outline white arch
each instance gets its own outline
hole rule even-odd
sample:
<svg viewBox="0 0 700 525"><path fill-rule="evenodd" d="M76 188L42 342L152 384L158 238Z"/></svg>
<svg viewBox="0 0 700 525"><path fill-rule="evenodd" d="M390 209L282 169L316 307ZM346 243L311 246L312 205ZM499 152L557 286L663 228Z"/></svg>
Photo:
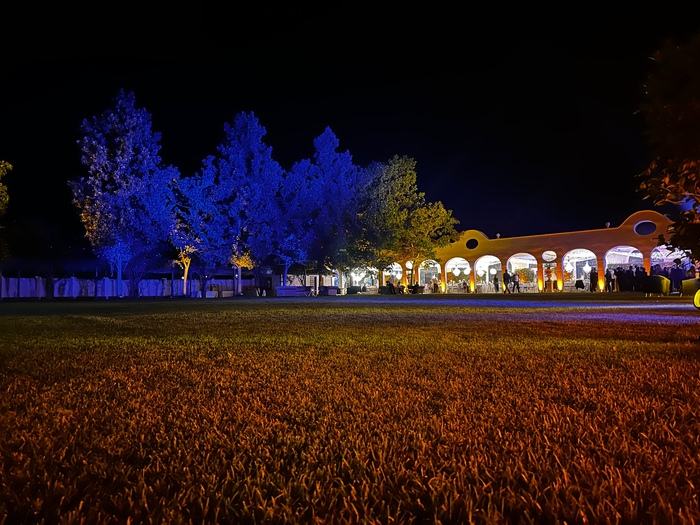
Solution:
<svg viewBox="0 0 700 525"><path fill-rule="evenodd" d="M447 277L447 286L446 291L449 293L466 293L469 289L470 274L472 270L471 266L467 260L461 257L454 257L446 262L445 266Z"/></svg>
<svg viewBox="0 0 700 525"><path fill-rule="evenodd" d="M456 277L464 276L464 277L468 276L471 272L471 266L467 260L461 257L454 257L446 262L445 267L446 271Z"/></svg>
<svg viewBox="0 0 700 525"><path fill-rule="evenodd" d="M476 291L484 293L489 292L498 292L502 291L502 265L500 259L492 255L484 255L475 262ZM494 277L497 277L499 285L497 290L494 281Z"/></svg>
<svg viewBox="0 0 700 525"><path fill-rule="evenodd" d="M610 268L614 269L620 267L624 269L643 265L643 256L640 250L632 246L620 245L612 248L606 252L604 260L606 268Z"/></svg>
<svg viewBox="0 0 700 525"><path fill-rule="evenodd" d="M515 254L508 258L506 265L507 271L512 275L517 273L521 292L538 292L537 281L538 260L535 256L526 252L522 252Z"/></svg>
<svg viewBox="0 0 700 525"><path fill-rule="evenodd" d="M353 286L377 287L378 285L377 278L378 280L378 270L373 267L358 267L352 269L349 274L350 278L350 285Z"/></svg>
<svg viewBox="0 0 700 525"><path fill-rule="evenodd" d="M418 284L422 285L434 283L441 280L441 266L437 261L430 259L422 261L418 269Z"/></svg>
<svg viewBox="0 0 700 525"><path fill-rule="evenodd" d="M654 248L650 254L652 271L656 271L668 269L674 267L676 258L681 260L681 265L684 266L689 263L689 258L687 253L681 250L674 250L666 246L659 246Z"/></svg>
<svg viewBox="0 0 700 525"><path fill-rule="evenodd" d="M597 267L597 259L595 253L590 250L582 248L578 248L569 251L563 256L562 260L564 281L563 286L564 291L591 291L591 273L594 277L593 290L597 288L597 280L596 276L600 270Z"/></svg>
<svg viewBox="0 0 700 525"><path fill-rule="evenodd" d="M402 268L400 264L395 262L383 269L383 273L385 280L391 279L396 282L400 281L403 274Z"/></svg>

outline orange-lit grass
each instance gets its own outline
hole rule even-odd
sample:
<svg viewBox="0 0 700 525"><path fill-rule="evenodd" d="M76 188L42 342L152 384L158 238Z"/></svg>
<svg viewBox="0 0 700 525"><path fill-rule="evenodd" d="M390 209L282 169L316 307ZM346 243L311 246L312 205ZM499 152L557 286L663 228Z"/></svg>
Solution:
<svg viewBox="0 0 700 525"><path fill-rule="evenodd" d="M697 521L700 517L697 486L700 481L700 369L697 327L589 322L556 322L526 318L531 310L476 309L414 305L395 306L301 302L232 302L206 305L188 303L115 306L29 306L23 315L0 316L0 522L69 520L244 521L376 520L381 522L419 520L627 521ZM510 321L482 318L484 313L503 313Z"/></svg>

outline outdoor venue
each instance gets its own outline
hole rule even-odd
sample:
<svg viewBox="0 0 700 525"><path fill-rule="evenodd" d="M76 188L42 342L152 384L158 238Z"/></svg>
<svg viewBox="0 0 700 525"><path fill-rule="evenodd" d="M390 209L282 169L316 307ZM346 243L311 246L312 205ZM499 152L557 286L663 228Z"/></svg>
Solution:
<svg viewBox="0 0 700 525"><path fill-rule="evenodd" d="M424 286L439 279L441 292L456 293L472 292L481 293L501 292L504 288L503 271L520 274L520 292L605 291L605 272L608 268L643 269L647 276L658 273L673 266L679 258L685 272L693 266L688 253L659 246L659 235L667 235L671 220L656 211L648 210L633 213L620 225L597 229L519 237L490 239L479 230L469 230L461 233L458 241L436 250L435 260L397 262L382 273L384 279L392 278L406 285L418 284ZM502 285L497 290L494 286L494 277ZM591 286L591 275L596 276L595 281Z"/></svg>
<svg viewBox="0 0 700 525"><path fill-rule="evenodd" d="M289 275L287 284L283 284L283 275L274 272L274 266L267 267L270 295L308 294L312 290L333 290L333 294L358 293L377 294L390 280L407 287L418 284L420 293L502 293L505 289L503 270L519 275L519 293L564 292L642 291L641 287L627 289L619 283L610 291L606 286L605 274L607 270L643 270L645 276L655 275L667 280L669 272L679 259L684 276L681 291L690 296L700 289L700 278L691 277L695 268L688 253L658 245L659 235L667 234L671 221L659 212L647 210L633 213L620 225L597 229L517 237L499 237L491 239L477 229L461 232L458 240L437 250L435 259L395 262L380 272L375 268L356 268L346 273L310 274L305 276ZM61 297L66 298L109 298L117 295L115 279L108 277L94 278L70 276L50 279L42 277L13 277L0 275L0 299ZM208 289L204 290L198 280L192 280L185 291L182 279L175 275L142 279L138 284L140 297L180 297L225 298L243 294L244 289L254 293L257 288L254 276L240 279L230 270L222 267L219 278L208 280ZM650 288L650 292L667 295L672 290L667 283L666 287ZM127 296L130 284L126 281L122 283ZM494 280L500 284L495 289Z"/></svg>
<svg viewBox="0 0 700 525"><path fill-rule="evenodd" d="M529 3L522 14L498 4L375 5L249 2L91 5L6 2L0 8L3 36L0 93L0 525L29 524L556 524L699 524L700 505L700 17L689 6L579 6L574 15Z"/></svg>

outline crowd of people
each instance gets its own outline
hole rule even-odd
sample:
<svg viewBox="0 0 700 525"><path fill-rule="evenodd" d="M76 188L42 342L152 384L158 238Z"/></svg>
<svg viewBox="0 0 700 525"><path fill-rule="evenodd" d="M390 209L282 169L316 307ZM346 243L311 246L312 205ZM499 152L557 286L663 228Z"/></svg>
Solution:
<svg viewBox="0 0 700 525"><path fill-rule="evenodd" d="M671 292L679 291L680 292L682 288L682 281L686 279L693 279L697 278L698 272L694 265L688 262L684 265L681 259L675 259L673 267L669 268L657 264L652 266L651 271L651 275L659 275L668 278L671 282Z"/></svg>
<svg viewBox="0 0 700 525"><path fill-rule="evenodd" d="M647 276L646 270L640 266L632 266L625 268L619 266L616 268L608 268L605 273L605 289L607 292L624 291L643 291L644 281Z"/></svg>
<svg viewBox="0 0 700 525"><path fill-rule="evenodd" d="M389 277L386 282L387 294L405 294L412 293L410 294L425 293L438 293L442 292L442 284L440 280L436 278L432 278L429 283L422 285L417 283L407 286L401 283L400 280L393 277Z"/></svg>

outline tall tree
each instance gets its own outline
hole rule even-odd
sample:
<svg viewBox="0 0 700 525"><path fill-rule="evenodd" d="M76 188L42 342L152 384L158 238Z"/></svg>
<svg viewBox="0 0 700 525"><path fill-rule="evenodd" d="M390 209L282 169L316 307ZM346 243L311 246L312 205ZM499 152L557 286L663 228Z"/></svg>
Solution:
<svg viewBox="0 0 700 525"><path fill-rule="evenodd" d="M647 126L647 135L654 157L641 176L640 189L658 205L671 204L678 206L678 214L669 243L680 248L692 250L695 258L700 258L700 35L696 35L684 45L669 42L653 55L654 64L644 87L645 101L642 107Z"/></svg>
<svg viewBox="0 0 700 525"><path fill-rule="evenodd" d="M79 141L82 163L87 170L88 175L70 183L77 208L86 231L86 236L99 256L107 260L117 270L117 294L122 297L122 272L130 262L145 255L155 244L166 240L174 222L173 211L167 204L173 200L168 197L177 170L162 165L160 154L160 134L152 130L151 116L146 109L137 107L134 94L121 90L115 100L113 106L103 113L84 120L81 127L82 135Z"/></svg>
<svg viewBox="0 0 700 525"><path fill-rule="evenodd" d="M178 252L178 262L184 271L183 292L187 294L187 283L192 257L196 255L202 266L203 291L206 286L207 275L214 269L229 262L239 241L240 233L235 227L239 213L233 187L233 180L228 176L221 177L221 172L216 165L215 158L211 156L205 159L201 172L189 177L179 179L173 194L175 199L176 215L175 227L171 231L171 240Z"/></svg>
<svg viewBox="0 0 700 525"><path fill-rule="evenodd" d="M285 287L288 283L288 273L290 266L296 263L306 264L310 256L310 250L314 243L316 238L315 222L318 217L319 209L318 199L313 199L319 195L314 185L317 181L314 168L310 161L303 160L294 164L281 180L274 203L275 207L272 220L268 222L268 234L272 242L272 252L283 265L282 281ZM255 237L265 237L264 233L258 232Z"/></svg>
<svg viewBox="0 0 700 525"><path fill-rule="evenodd" d="M311 255L322 269L345 271L354 263L352 247L359 230L358 216L366 193L367 179L366 171L355 165L349 152L339 150L339 139L328 126L314 141L314 154L312 160L300 163L306 171L307 188L306 195L309 210L313 213L313 224L315 235L311 248Z"/></svg>
<svg viewBox="0 0 700 525"><path fill-rule="evenodd" d="M367 209L362 213L367 246L371 246L377 266L383 268L394 261L417 260L435 257L435 249L456 240L457 234L455 227L458 222L441 202L426 202L424 193L418 191L417 180L416 161L409 157L394 156L387 164L374 166L373 196Z"/></svg>
<svg viewBox="0 0 700 525"><path fill-rule="evenodd" d="M229 237L232 241L232 252L229 257L233 262L243 256L248 248L254 260L261 262L274 252L269 234L271 223L276 215L274 204L283 174L282 168L272 157L272 148L265 143L266 130L254 113L250 112L236 114L233 123L225 125L225 139L218 147L212 165L221 184L225 184L228 195L221 204L228 207L227 215L229 219Z"/></svg>

